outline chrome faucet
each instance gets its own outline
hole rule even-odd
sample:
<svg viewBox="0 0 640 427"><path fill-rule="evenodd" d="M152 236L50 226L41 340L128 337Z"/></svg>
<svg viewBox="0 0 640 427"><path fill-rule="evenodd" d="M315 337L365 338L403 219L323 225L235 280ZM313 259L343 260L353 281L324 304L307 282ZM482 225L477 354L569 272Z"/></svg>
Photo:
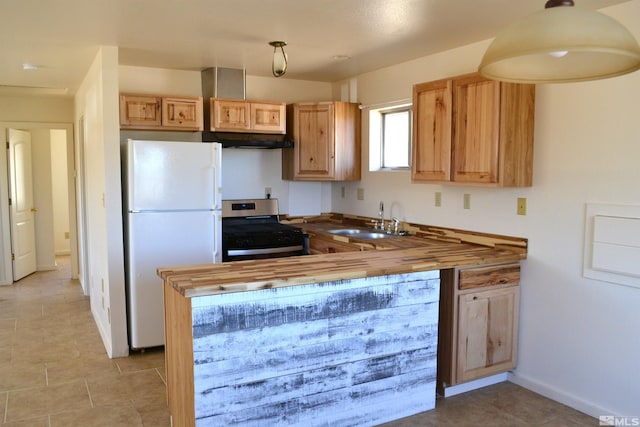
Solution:
<svg viewBox="0 0 640 427"><path fill-rule="evenodd" d="M384 231L385 229L384 210L384 205L382 201L380 201L379 210L380 225L380 229Z"/></svg>

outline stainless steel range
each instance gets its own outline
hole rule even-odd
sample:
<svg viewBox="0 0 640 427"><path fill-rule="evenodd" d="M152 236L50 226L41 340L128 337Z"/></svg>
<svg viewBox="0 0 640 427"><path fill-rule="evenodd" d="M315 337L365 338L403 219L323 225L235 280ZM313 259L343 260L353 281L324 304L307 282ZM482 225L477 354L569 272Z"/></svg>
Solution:
<svg viewBox="0 0 640 427"><path fill-rule="evenodd" d="M241 200L222 200L222 262L241 260L305 255L309 253L308 242L308 237L300 228L279 223L279 216L277 199L245 199Z"/></svg>

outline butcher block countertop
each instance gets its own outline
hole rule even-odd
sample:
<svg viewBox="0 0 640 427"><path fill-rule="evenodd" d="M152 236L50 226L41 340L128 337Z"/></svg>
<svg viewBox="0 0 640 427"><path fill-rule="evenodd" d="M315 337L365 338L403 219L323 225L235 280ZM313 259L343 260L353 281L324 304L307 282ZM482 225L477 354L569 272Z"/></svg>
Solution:
<svg viewBox="0 0 640 427"><path fill-rule="evenodd" d="M231 262L216 264L163 268L157 269L160 277L186 298L226 293L257 290L349 279L478 265L501 263L526 259L527 239L407 223L401 223L401 229L409 231L410 236L363 240L329 234L324 231L331 228L361 226L370 223L371 218L334 214L325 214L315 217L287 218L283 221L302 228L313 238L332 239L353 245L355 251L304 256Z"/></svg>

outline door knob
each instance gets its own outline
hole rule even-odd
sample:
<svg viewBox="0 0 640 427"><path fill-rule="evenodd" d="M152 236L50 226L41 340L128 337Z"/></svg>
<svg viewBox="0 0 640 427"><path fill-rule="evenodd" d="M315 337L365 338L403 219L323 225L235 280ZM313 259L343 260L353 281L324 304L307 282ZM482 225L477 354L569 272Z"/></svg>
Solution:
<svg viewBox="0 0 640 427"><path fill-rule="evenodd" d="M31 212L36 212L39 210L36 208L31 208Z"/></svg>

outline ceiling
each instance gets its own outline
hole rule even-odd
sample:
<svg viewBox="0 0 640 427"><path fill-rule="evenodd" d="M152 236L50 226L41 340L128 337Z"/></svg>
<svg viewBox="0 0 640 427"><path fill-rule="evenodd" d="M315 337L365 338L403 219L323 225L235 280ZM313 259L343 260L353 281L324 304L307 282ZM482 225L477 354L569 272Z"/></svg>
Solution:
<svg viewBox="0 0 640 427"><path fill-rule="evenodd" d="M202 0L25 0L13 1L5 0L0 3L0 41L0 93L27 93L36 87L38 93L73 94L87 71L100 45L118 46L120 65L196 70L215 66L246 69L248 75L271 75L272 40L282 40L288 43L285 49L289 59L289 68L284 78L330 82L470 43L494 37L499 30L520 18L543 8L545 0ZM630 0L576 0L576 6L598 9ZM36 70L23 70L23 64L36 65Z"/></svg>

